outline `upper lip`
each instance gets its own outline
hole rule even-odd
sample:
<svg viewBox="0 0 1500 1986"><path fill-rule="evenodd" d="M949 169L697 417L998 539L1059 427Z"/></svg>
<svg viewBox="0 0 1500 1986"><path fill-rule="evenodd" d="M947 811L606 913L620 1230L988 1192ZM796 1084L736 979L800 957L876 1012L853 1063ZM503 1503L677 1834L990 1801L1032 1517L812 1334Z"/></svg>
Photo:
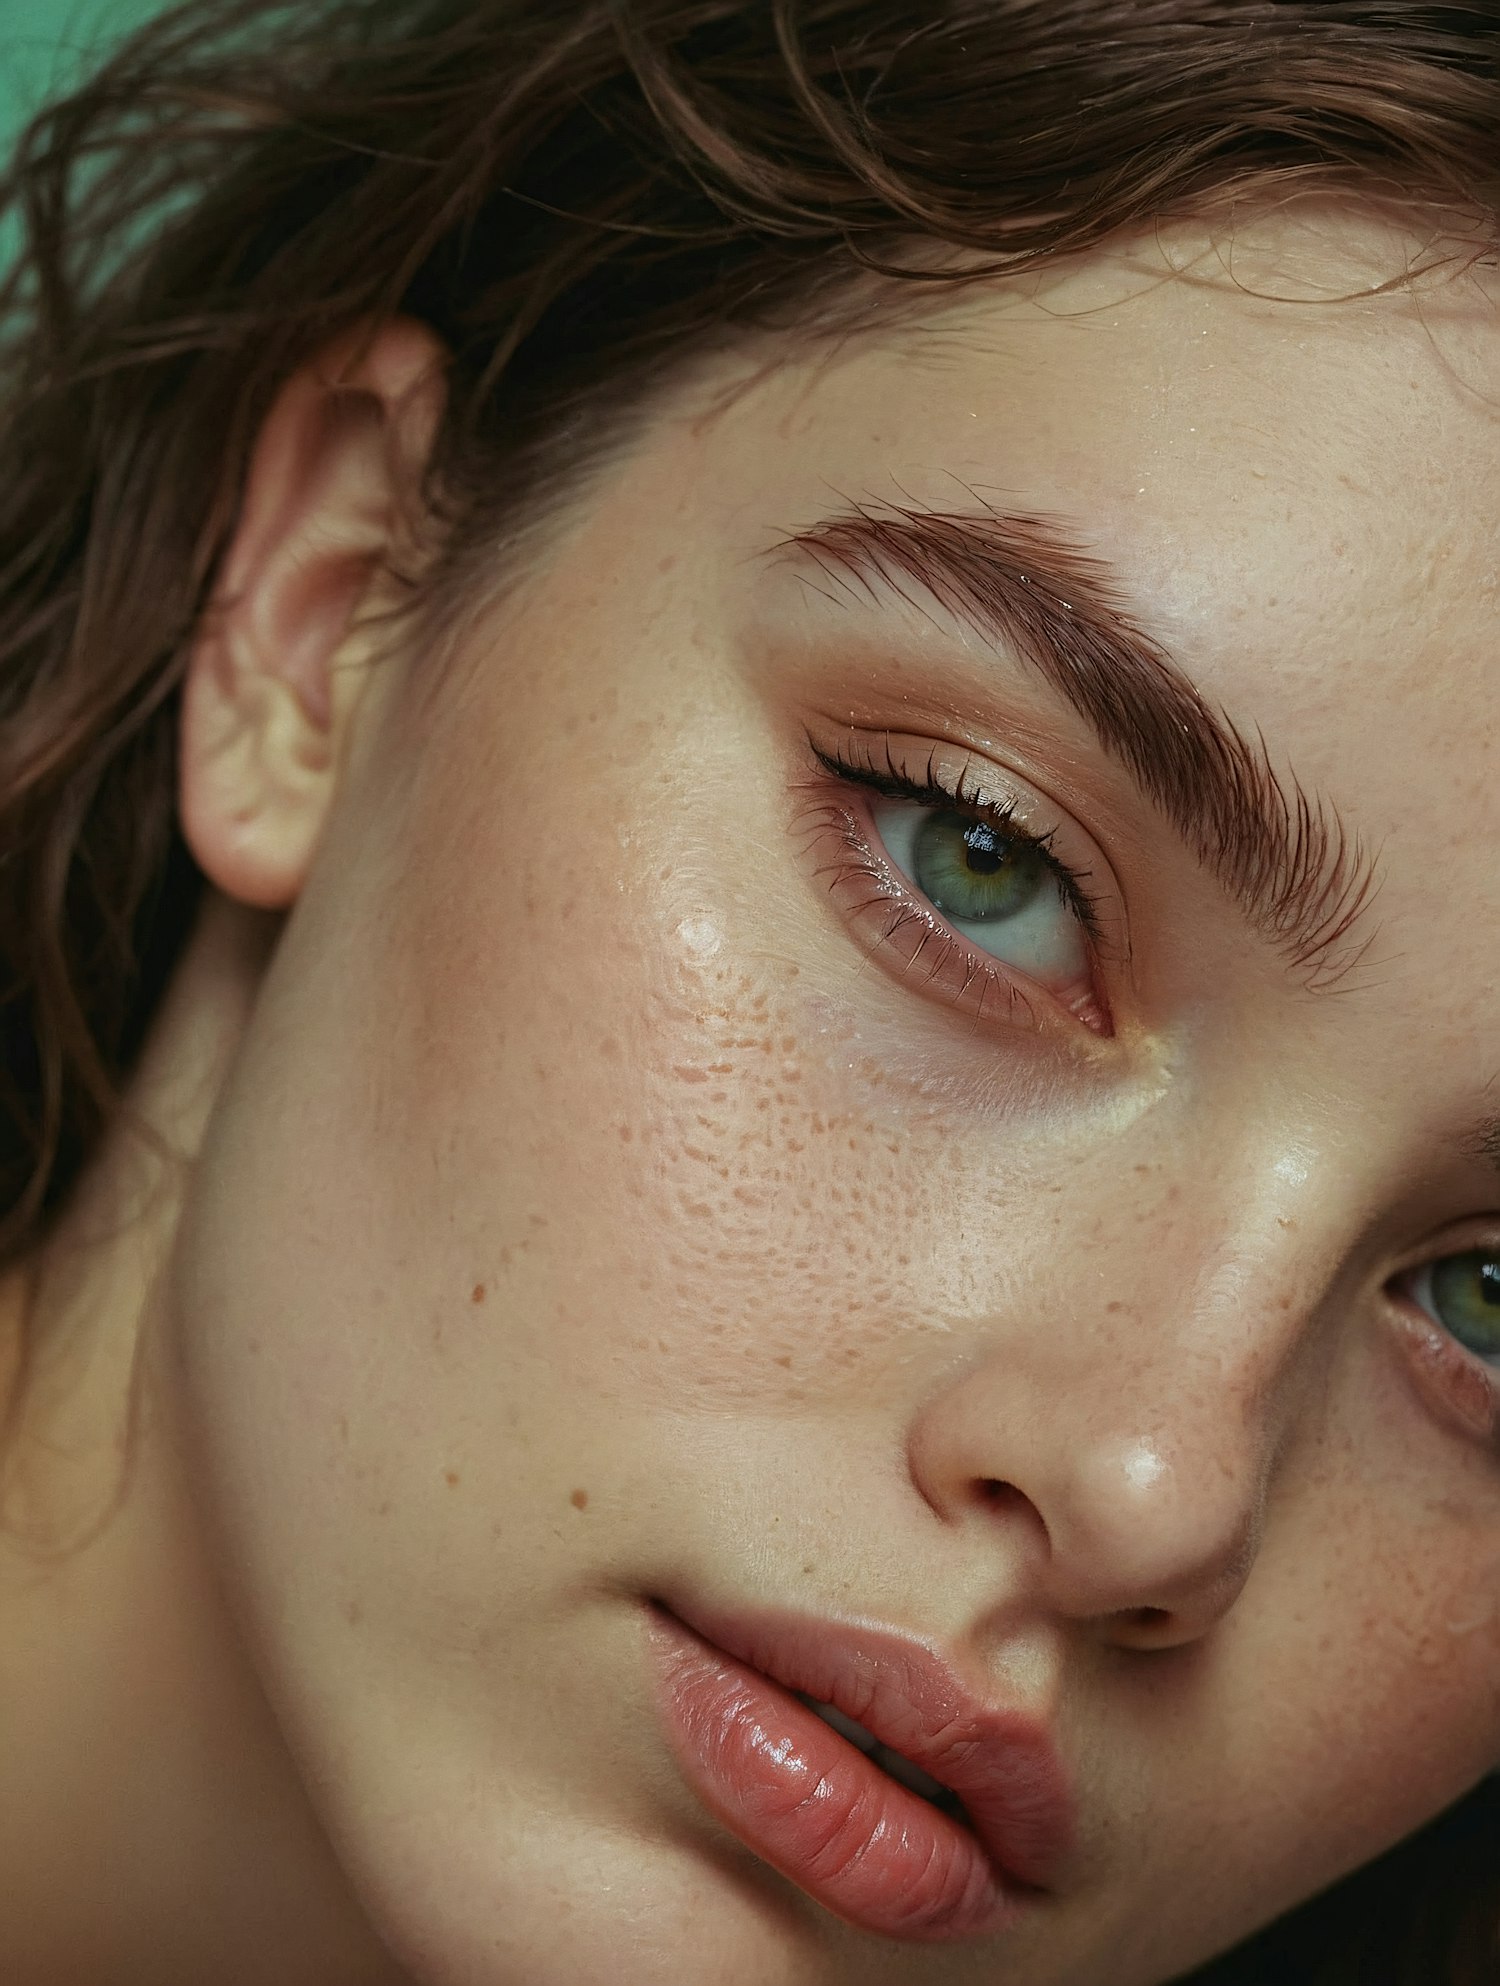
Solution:
<svg viewBox="0 0 1500 1986"><path fill-rule="evenodd" d="M951 1663L918 1640L882 1625L832 1622L792 1613L727 1611L674 1598L667 1609L697 1635L786 1688L835 1707L958 1796L998 1873L1036 1888L1047 1888L1074 1838L1073 1801L1062 1764L1042 1725L1022 1712L986 1701L964 1684Z"/></svg>

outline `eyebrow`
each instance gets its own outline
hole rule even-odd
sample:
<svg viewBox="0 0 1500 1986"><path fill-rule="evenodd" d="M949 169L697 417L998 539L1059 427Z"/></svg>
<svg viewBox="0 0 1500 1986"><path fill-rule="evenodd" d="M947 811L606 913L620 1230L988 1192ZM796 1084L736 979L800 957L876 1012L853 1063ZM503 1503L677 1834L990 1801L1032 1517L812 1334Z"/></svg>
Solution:
<svg viewBox="0 0 1500 1986"><path fill-rule="evenodd" d="M912 506L858 503L778 540L771 553L811 563L848 596L877 600L881 581L921 610L913 585L984 640L1015 652L1077 711L1263 936L1315 987L1331 986L1366 949L1350 944L1352 928L1373 895L1374 871L1357 838L1347 834L1335 808L1274 770L1261 733L1252 742L1226 717L1210 710L1186 675L1129 614L1119 574L1085 544L1077 530L1056 518L991 510L944 512Z"/></svg>

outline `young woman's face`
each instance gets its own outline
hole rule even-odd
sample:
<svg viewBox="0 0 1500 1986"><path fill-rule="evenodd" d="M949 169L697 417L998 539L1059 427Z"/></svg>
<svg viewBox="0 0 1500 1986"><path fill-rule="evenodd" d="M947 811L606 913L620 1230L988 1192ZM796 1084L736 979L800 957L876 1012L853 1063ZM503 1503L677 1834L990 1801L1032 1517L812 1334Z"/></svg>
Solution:
<svg viewBox="0 0 1500 1986"><path fill-rule="evenodd" d="M743 375L727 360L668 400L538 550L522 588L475 614L453 659L393 664L362 701L344 783L209 1135L174 1281L181 1388L228 1581L299 1765L367 1909L422 1981L827 1986L915 1981L1145 1986L1199 1959L1423 1823L1500 1759L1500 1087L1500 801L1496 788L1500 338L1477 282L1337 303L1390 273L1392 241L1336 223L1275 229L1173 281L1147 248L955 298L944 315ZM793 1691L838 1703L961 1794L989 1843L855 1753Z"/></svg>

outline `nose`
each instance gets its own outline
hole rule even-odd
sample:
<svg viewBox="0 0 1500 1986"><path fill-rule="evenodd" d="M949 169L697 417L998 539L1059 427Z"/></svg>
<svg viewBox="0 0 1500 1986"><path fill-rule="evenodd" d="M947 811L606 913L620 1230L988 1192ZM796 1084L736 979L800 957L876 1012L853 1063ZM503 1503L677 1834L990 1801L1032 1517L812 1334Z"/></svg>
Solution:
<svg viewBox="0 0 1500 1986"><path fill-rule="evenodd" d="M1278 1440L1278 1385L1306 1324L1306 1307L1287 1301L1285 1272L1274 1281L1254 1252L1173 1287L1151 1274L1131 1299L1118 1294L1082 1318L1055 1295L1024 1317L992 1321L966 1368L925 1401L911 1427L908 1454L913 1481L946 1522L984 1527L1027 1567L1023 1585L1045 1610L1120 1645L1152 1649L1181 1645L1204 1635L1233 1606L1255 1561Z"/></svg>

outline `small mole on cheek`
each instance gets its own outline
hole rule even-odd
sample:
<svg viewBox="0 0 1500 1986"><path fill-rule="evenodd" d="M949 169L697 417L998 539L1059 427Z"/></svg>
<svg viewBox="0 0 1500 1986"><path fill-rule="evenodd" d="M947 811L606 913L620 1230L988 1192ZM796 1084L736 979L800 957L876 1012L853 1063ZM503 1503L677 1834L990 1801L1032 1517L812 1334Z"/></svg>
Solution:
<svg viewBox="0 0 1500 1986"><path fill-rule="evenodd" d="M459 1472L447 1468L444 1472L444 1480L450 1488L458 1485L461 1479Z"/></svg>
<svg viewBox="0 0 1500 1986"><path fill-rule="evenodd" d="M474 1285L471 1294L471 1302L476 1305L484 1303L486 1295L486 1286L482 1281Z"/></svg>
<svg viewBox="0 0 1500 1986"><path fill-rule="evenodd" d="M586 1508L589 1499L587 1490L580 1487L573 1490L570 1496L570 1501L573 1507L581 1511Z"/></svg>

